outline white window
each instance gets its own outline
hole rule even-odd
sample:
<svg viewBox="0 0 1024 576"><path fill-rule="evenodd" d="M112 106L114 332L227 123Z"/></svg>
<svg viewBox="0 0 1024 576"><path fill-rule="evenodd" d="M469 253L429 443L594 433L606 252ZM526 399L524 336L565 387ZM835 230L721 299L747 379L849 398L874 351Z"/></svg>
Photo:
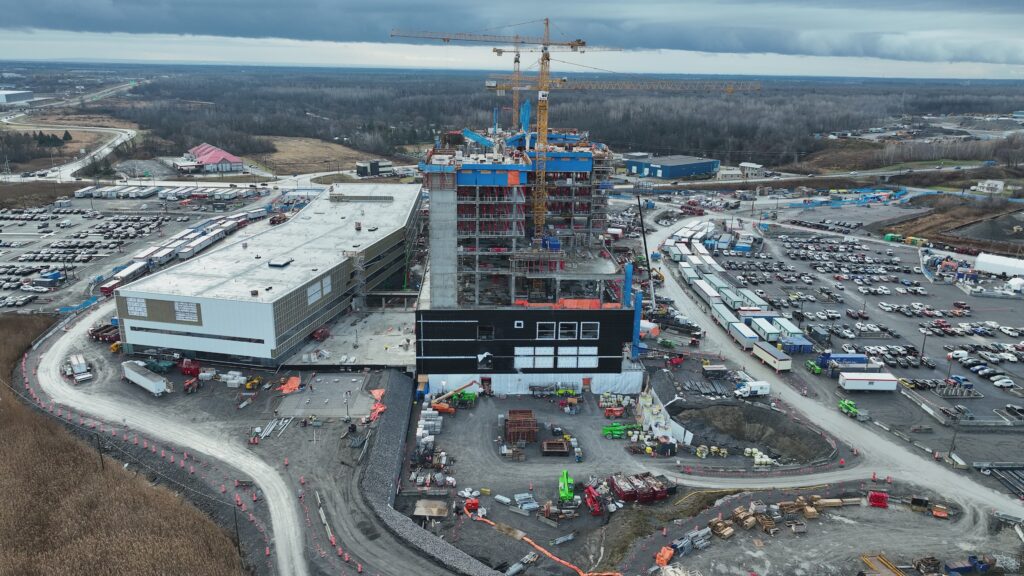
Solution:
<svg viewBox="0 0 1024 576"><path fill-rule="evenodd" d="M534 356L534 347L515 347L514 352L515 356Z"/></svg>
<svg viewBox="0 0 1024 576"><path fill-rule="evenodd" d="M554 347L536 347L535 350L535 354L538 356L554 356Z"/></svg>
<svg viewBox="0 0 1024 576"><path fill-rule="evenodd" d="M598 340L600 335L600 322L582 322L580 325L580 340Z"/></svg>
<svg viewBox="0 0 1024 576"><path fill-rule="evenodd" d="M198 322L198 308L196 303L188 302L174 302L175 319L179 321L192 322Z"/></svg>
<svg viewBox="0 0 1024 576"><path fill-rule="evenodd" d="M516 329L520 329L524 328L524 321L515 321L514 324L514 328Z"/></svg>
<svg viewBox="0 0 1024 576"><path fill-rule="evenodd" d="M534 356L516 356L514 359L514 369L529 369L534 368Z"/></svg>
<svg viewBox="0 0 1024 576"><path fill-rule="evenodd" d="M587 355L591 355L596 356L598 353L598 347L579 347L579 355L583 356Z"/></svg>
<svg viewBox="0 0 1024 576"><path fill-rule="evenodd" d="M578 361L576 356L561 356L557 358L558 362L558 368L578 368Z"/></svg>
<svg viewBox="0 0 1024 576"><path fill-rule="evenodd" d="M148 314L146 300L142 298L127 297L125 300L126 302L127 312L129 316L140 317L146 317Z"/></svg>
<svg viewBox="0 0 1024 576"><path fill-rule="evenodd" d="M543 357L539 356L534 358L534 367L538 369L550 368L554 367L554 356Z"/></svg>
<svg viewBox="0 0 1024 576"><path fill-rule="evenodd" d="M554 340L556 335L556 327L555 322L537 322L537 340Z"/></svg>
<svg viewBox="0 0 1024 576"><path fill-rule="evenodd" d="M332 282L330 276L326 276L322 281L322 294L325 296L331 293L332 289Z"/></svg>
<svg viewBox="0 0 1024 576"><path fill-rule="evenodd" d="M566 340L573 340L577 339L577 322L559 322L559 339Z"/></svg>
<svg viewBox="0 0 1024 576"><path fill-rule="evenodd" d="M558 356L574 356L578 354L578 347L558 347Z"/></svg>
<svg viewBox="0 0 1024 576"><path fill-rule="evenodd" d="M598 368L598 356L578 356L578 368Z"/></svg>
<svg viewBox="0 0 1024 576"><path fill-rule="evenodd" d="M322 295L321 286L321 282L316 282L316 283L307 287L307 305L311 305L321 299Z"/></svg>

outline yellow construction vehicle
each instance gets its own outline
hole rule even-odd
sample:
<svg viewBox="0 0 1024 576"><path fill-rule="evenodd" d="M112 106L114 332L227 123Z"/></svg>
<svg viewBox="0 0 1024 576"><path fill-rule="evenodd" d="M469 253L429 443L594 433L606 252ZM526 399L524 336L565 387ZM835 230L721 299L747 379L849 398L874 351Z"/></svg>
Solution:
<svg viewBox="0 0 1024 576"><path fill-rule="evenodd" d="M119 353L122 349L122 342L120 341L116 341L111 344L110 343L109 349L111 353Z"/></svg>
<svg viewBox="0 0 1024 576"><path fill-rule="evenodd" d="M263 378L260 376L251 376L246 382L244 386L244 390L255 390L259 388L263 381Z"/></svg>

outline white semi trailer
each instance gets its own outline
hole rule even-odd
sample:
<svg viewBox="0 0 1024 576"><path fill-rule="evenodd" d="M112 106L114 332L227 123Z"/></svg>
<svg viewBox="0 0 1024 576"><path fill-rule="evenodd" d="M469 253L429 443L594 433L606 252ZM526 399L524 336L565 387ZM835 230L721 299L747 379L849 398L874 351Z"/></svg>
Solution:
<svg viewBox="0 0 1024 576"><path fill-rule="evenodd" d="M897 377L890 373L873 373L841 372L839 375L839 385L843 390L850 391L896 391L898 387L898 381Z"/></svg>
<svg viewBox="0 0 1024 576"><path fill-rule="evenodd" d="M157 397L161 396L172 391L172 386L170 381L166 378L153 372L146 368L144 363L140 361L126 361L121 364L124 378L138 385Z"/></svg>

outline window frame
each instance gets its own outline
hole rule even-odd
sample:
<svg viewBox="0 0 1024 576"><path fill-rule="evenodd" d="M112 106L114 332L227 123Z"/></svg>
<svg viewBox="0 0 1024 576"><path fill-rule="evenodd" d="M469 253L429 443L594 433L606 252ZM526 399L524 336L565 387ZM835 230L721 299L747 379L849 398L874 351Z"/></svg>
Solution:
<svg viewBox="0 0 1024 576"><path fill-rule="evenodd" d="M558 340L577 340L579 333L579 322L558 322L558 330L557 332ZM572 337L566 337L563 333L563 328L571 326L572 330Z"/></svg>
<svg viewBox="0 0 1024 576"><path fill-rule="evenodd" d="M579 337L580 340L600 340L600 322L580 322ZM588 326L593 329L593 336L591 337L585 336Z"/></svg>
<svg viewBox="0 0 1024 576"><path fill-rule="evenodd" d="M557 340L558 332L557 322L536 322L536 340ZM542 328L550 328L550 336L542 336L541 333Z"/></svg>

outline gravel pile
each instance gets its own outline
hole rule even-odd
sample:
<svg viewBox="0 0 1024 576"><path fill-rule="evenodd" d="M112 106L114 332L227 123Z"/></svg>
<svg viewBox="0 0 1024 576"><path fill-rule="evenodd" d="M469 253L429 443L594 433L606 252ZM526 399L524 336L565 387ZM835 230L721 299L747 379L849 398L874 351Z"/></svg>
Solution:
<svg viewBox="0 0 1024 576"><path fill-rule="evenodd" d="M429 558L455 572L468 576L499 576L500 574L457 548L422 529L408 517L393 509L394 500L397 490L397 481L402 470L404 442L411 416L414 386L411 379L400 373L389 371L384 374L386 392L382 401L388 408L378 421L361 477L361 491L368 504L387 529Z"/></svg>

